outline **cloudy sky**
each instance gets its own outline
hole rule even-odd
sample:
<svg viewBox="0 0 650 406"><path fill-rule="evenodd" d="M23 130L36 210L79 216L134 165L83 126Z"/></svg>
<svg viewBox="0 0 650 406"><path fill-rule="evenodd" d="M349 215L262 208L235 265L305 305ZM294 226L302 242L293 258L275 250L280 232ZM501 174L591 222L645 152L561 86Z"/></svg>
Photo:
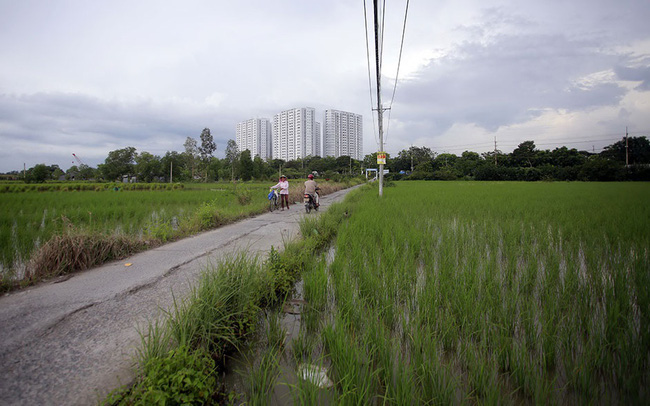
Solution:
<svg viewBox="0 0 650 406"><path fill-rule="evenodd" d="M71 167L74 153L92 167L104 161L109 151L130 146L159 155L182 150L186 137L198 138L203 128L209 127L218 145L217 155L222 158L227 140L235 138L235 123L254 117L268 117L288 108L314 106L319 118L328 107L364 115L364 153L378 150L374 69L374 37L370 37L372 92L369 83L363 0L203 0L94 0L0 0L0 173L43 163ZM493 149L496 136L498 149L508 153L523 141L534 140L541 150L564 145L597 152L624 136L626 125L633 136L650 135L650 3L646 0L447 0L412 0L409 5L404 47L394 100L392 96L396 76L406 0L386 0L382 68L382 103L392 109L385 114L385 150L393 154L412 145L458 154L466 150L481 152ZM368 18L372 23L372 1L367 0Z"/></svg>

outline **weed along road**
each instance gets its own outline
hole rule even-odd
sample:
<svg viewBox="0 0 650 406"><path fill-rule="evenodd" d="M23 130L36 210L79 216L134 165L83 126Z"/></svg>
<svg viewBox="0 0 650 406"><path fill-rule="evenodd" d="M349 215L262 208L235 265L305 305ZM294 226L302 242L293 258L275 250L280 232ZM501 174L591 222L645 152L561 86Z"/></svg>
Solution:
<svg viewBox="0 0 650 406"><path fill-rule="evenodd" d="M128 258L79 273L61 277L30 288L0 297L0 405L48 405L95 404L117 386L131 382L134 377L134 357L141 340L138 328L144 328L172 305L174 299L182 298L207 264L217 261L240 250L247 250L252 255L260 254L261 258L273 247L282 248L284 242L298 235L300 218L306 215L303 204L295 204L288 210L268 213L134 255ZM343 197L350 188L322 197L322 210Z"/></svg>

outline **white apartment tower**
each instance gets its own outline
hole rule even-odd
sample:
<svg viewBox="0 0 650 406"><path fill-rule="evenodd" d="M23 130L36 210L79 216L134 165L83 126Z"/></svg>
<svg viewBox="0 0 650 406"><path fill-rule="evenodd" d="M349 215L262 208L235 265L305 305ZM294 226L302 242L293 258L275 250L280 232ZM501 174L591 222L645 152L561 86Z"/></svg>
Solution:
<svg viewBox="0 0 650 406"><path fill-rule="evenodd" d="M270 121L265 118L253 118L237 124L235 141L240 151L250 150L252 158L257 155L266 160L272 158L272 127Z"/></svg>
<svg viewBox="0 0 650 406"><path fill-rule="evenodd" d="M274 159L282 159L286 161L298 159L308 156L320 156L321 149L320 146L320 123L315 122L315 109L310 107L302 107L283 111L273 117L273 140L272 155Z"/></svg>
<svg viewBox="0 0 650 406"><path fill-rule="evenodd" d="M323 155L336 157L343 156L349 156L355 159L359 160L363 159L363 132L362 115L330 109L325 111L324 118L323 147Z"/></svg>

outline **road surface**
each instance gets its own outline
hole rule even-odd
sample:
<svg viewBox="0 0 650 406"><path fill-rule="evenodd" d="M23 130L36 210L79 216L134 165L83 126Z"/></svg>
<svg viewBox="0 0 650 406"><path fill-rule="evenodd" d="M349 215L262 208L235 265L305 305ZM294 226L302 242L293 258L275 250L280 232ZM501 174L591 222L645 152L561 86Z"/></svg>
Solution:
<svg viewBox="0 0 650 406"><path fill-rule="evenodd" d="M139 330L161 315L172 304L172 292L177 299L183 297L208 263L215 263L226 256L243 249L254 255L258 253L264 256L272 247L283 248L284 242L298 236L299 219L306 214L302 205L293 205L290 210L268 213L175 242L79 273L66 276L0 297L0 405L82 405L95 404L114 388L131 382L134 378L135 354L140 342ZM321 197L321 207L324 211L332 202L340 200L350 189Z"/></svg>

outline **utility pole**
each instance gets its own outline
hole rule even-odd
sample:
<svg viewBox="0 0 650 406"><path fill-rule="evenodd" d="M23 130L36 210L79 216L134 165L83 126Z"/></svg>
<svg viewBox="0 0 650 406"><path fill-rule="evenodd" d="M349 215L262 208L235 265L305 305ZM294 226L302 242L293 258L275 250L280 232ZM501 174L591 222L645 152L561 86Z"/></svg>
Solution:
<svg viewBox="0 0 650 406"><path fill-rule="evenodd" d="M377 89L377 104L379 136L380 143L379 152L384 152L383 133L383 110L381 102L381 84L380 86L381 78L380 53L379 42L379 35L378 0L374 0L374 19L375 37L376 59ZM383 196L383 186L384 164L380 162L379 167L379 197Z"/></svg>
<svg viewBox="0 0 650 406"><path fill-rule="evenodd" d="M626 145L625 144L626 152L626 169L629 165L629 154L628 137L628 129L626 125L626 133L625 137Z"/></svg>
<svg viewBox="0 0 650 406"><path fill-rule="evenodd" d="M494 156L495 166L497 166L497 138L495 135L494 140Z"/></svg>
<svg viewBox="0 0 650 406"><path fill-rule="evenodd" d="M170 183L173 183L173 161L170 161Z"/></svg>
<svg viewBox="0 0 650 406"><path fill-rule="evenodd" d="M413 145L411 145L411 173L412 173L414 169L413 164Z"/></svg>

